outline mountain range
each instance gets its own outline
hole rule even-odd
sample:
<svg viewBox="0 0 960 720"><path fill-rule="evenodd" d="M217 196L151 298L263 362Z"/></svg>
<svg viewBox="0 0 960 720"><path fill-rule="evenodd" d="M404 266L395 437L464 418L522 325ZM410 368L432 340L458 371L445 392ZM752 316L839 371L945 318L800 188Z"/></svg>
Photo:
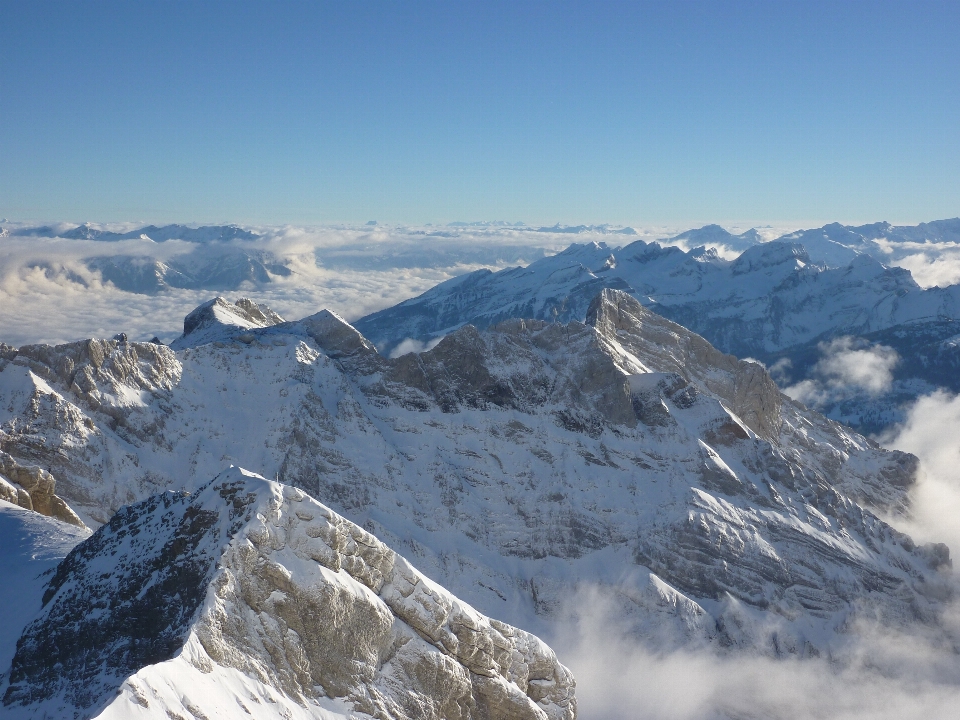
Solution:
<svg viewBox="0 0 960 720"><path fill-rule="evenodd" d="M877 623L886 630L952 639L953 564L946 544L918 542L897 528L908 517L919 470L916 456L884 449L855 429L887 428L912 396L956 381L959 286L923 289L904 271L873 257L892 242L918 243L910 228L847 227L763 243L755 230L736 237L715 225L684 233L685 247L709 236L724 253L739 242L745 248L734 261L702 243L689 250L639 240L621 248L594 242L575 245L523 267L470 273L352 324L328 309L292 322L255 300L214 298L189 313L171 345L93 338L57 345L0 346L0 537L9 551L0 557L0 605L9 608L0 635L0 703L11 718L210 718L240 713L269 720L307 718L575 720L575 678L550 647L602 605L627 637L656 653L695 652L783 660L823 658L842 669L859 627ZM843 425L783 393L817 377L840 383L827 354L877 362L890 376L881 393L839 392L827 408ZM180 270L143 263L143 287L167 293ZM950 220L923 229L929 243L952 242ZM200 244L195 258L217 259Z"/></svg>
<svg viewBox="0 0 960 720"><path fill-rule="evenodd" d="M759 364L724 355L697 335L647 310L626 292L605 289L592 299L584 324L513 319L481 332L467 325L427 352L386 359L354 328L328 310L292 323L249 301L233 305L219 298L192 312L174 346L95 340L64 345L2 348L0 447L21 464L41 464L56 478L56 490L91 527L108 522L119 509L169 487L192 493L226 464L245 466L317 497L410 558L428 576L486 614L550 636L565 619L579 587L594 586L610 596L639 634L653 643L697 646L710 643L775 655L826 653L861 612L893 623L937 622L942 572L950 561L945 546L919 546L879 518L905 511L917 459L889 451L788 399Z"/></svg>
<svg viewBox="0 0 960 720"><path fill-rule="evenodd" d="M960 286L922 289L905 269L885 266L869 254L854 253L851 260L841 268L814 261L803 245L781 240L752 246L731 262L702 246L690 250L639 241L618 249L599 242L571 246L566 250L526 266L499 271L479 270L443 283L419 296L357 320L356 327L384 352L389 352L407 338L426 343L467 324L482 328L515 316L559 322L584 319L590 301L601 288L623 290L651 309L700 334L726 353L757 359L771 366L786 359L790 369L783 386L808 378L817 364L823 343L842 336L874 338L896 337L902 361L897 371L897 386L881 396L859 396L854 407L830 408L853 426L874 432L902 419L901 404L941 385L960 391L960 381L952 369L957 366L957 322L960 318Z"/></svg>

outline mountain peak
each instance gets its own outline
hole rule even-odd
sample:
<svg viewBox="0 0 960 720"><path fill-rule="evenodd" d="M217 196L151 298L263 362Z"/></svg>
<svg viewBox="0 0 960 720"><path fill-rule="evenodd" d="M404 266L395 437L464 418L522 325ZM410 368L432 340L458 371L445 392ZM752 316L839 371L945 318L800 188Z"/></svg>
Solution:
<svg viewBox="0 0 960 720"><path fill-rule="evenodd" d="M170 345L175 349L179 349L232 338L242 331L270 327L284 322L283 318L266 306L255 302L247 298L241 298L232 304L224 298L219 296L199 306L185 317L183 334Z"/></svg>
<svg viewBox="0 0 960 720"><path fill-rule="evenodd" d="M307 708L324 717L343 718L356 712L388 719L506 717L518 720L574 720L576 705L573 676L538 637L485 616L428 579L377 538L302 492L233 466L192 494L166 492L121 509L109 523L75 548L58 567L44 595L42 613L25 629L9 672L4 708L65 717L91 716L106 710L124 718L150 707L149 717L220 716L225 693L230 705L252 701L275 709L258 717L291 717L289 708ZM171 671L179 681L173 693L162 679ZM337 713L330 712L329 699L344 703Z"/></svg>
<svg viewBox="0 0 960 720"><path fill-rule="evenodd" d="M731 267L733 275L739 275L787 264L795 266L797 262L809 263L810 259L805 248L801 244L777 240L749 248L736 259Z"/></svg>
<svg viewBox="0 0 960 720"><path fill-rule="evenodd" d="M298 323L310 337L314 339L318 345L329 357L338 358L360 354L377 353L376 348L355 328L335 312L325 309L302 320Z"/></svg>

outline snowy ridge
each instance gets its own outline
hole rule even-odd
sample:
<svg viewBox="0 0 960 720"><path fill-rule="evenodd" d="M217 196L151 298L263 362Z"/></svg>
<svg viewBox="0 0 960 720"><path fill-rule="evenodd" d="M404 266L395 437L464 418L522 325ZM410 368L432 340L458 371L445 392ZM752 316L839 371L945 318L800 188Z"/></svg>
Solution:
<svg viewBox="0 0 960 720"><path fill-rule="evenodd" d="M240 331L266 327L282 323L284 319L268 308L259 305L244 297L232 305L222 297L217 297L193 310L184 320L184 333L170 344L175 349L181 349L190 345L197 345L231 337Z"/></svg>
<svg viewBox="0 0 960 720"><path fill-rule="evenodd" d="M434 718L455 719L506 717L522 720L573 720L576 712L573 678L546 645L531 634L485 617L426 578L372 535L295 489L233 467L192 495L165 493L124 508L61 563L43 595L44 611L24 630L3 691L4 713L11 717L98 717L102 718L231 717L239 712L261 718L320 717Z"/></svg>
<svg viewBox="0 0 960 720"><path fill-rule="evenodd" d="M498 272L480 271L441 284L418 297L357 320L356 327L385 352L407 337L425 342L469 323L483 329L512 316L556 321L582 320L594 295L603 287L625 291L660 313L701 334L728 353L758 357L823 336L876 331L909 322L960 317L960 286L922 290L906 270L886 267L868 255L857 255L845 267L831 268L814 263L802 245L778 241L750 247L733 262L725 261L714 252L700 248L685 252L678 248L639 241L619 249L601 243L573 245L563 252L528 265Z"/></svg>
<svg viewBox="0 0 960 720"><path fill-rule="evenodd" d="M510 320L483 332L465 326L427 352L386 359L355 329L331 312L261 328L213 325L219 339L177 351L157 345L103 341L21 349L0 371L0 389L10 404L0 408L0 446L13 456L28 456L52 469L67 500L90 523L106 522L116 508L166 488L194 489L228 463L251 467L322 500L416 561L422 571L483 612L544 634L562 622L576 588L595 585L612 594L638 633L667 645L708 643L774 654L828 652L835 637L862 611L900 622L939 622L941 576L951 565L945 546L917 546L874 514L903 512L917 462L912 456L888 451L782 396L761 366L720 353L704 339L645 309L625 292L606 290L591 301L582 324Z"/></svg>

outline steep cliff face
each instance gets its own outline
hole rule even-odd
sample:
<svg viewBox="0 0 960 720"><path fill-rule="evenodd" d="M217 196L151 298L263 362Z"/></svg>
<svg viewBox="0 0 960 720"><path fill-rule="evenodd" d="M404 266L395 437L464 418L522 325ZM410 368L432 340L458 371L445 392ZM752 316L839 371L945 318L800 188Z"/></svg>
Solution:
<svg viewBox="0 0 960 720"><path fill-rule="evenodd" d="M899 622L938 622L941 574L950 566L946 547L918 547L875 515L903 512L917 459L886 450L782 396L761 366L722 354L699 336L647 310L626 292L605 289L584 310L585 323L508 320L484 331L464 326L427 352L386 359L353 327L326 310L304 320L256 328L221 322L181 338L181 351L110 343L87 391L54 370L75 345L31 351L24 361L14 352L0 372L0 387L11 402L0 410L0 442L12 456L29 456L55 474L66 499L90 522L105 522L117 507L167 487L194 489L226 463L248 466L321 499L412 558L425 573L486 613L532 629L556 627L577 589L596 585L613 595L638 633L673 643L711 643L775 653L827 652L834 638L861 612Z"/></svg>
<svg viewBox="0 0 960 720"><path fill-rule="evenodd" d="M429 580L378 539L297 490L232 467L192 495L165 493L125 508L67 556L45 590L43 612L24 630L3 689L4 714L13 717L205 717L246 711L260 717L374 717L381 720L503 718L522 720L574 720L576 712L573 677L547 646L534 636L481 614Z"/></svg>

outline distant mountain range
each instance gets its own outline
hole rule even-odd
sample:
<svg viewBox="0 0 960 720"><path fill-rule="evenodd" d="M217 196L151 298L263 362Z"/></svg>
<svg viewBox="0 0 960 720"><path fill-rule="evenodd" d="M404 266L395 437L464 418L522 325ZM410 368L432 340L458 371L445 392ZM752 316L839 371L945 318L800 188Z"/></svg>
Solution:
<svg viewBox="0 0 960 720"><path fill-rule="evenodd" d="M688 243L705 242L691 250L641 241L617 248L598 242L570 246L567 250L525 266L496 272L481 270L445 282L418 297L357 320L356 327L386 353L408 337L425 343L469 323L482 329L514 316L555 321L582 320L591 298L602 288L624 290L649 308L706 337L720 349L741 357L752 357L772 365L785 359L791 364L781 375L784 384L807 379L818 363L821 343L845 335L864 336L878 343L888 337L901 355L893 387L885 393L824 401L824 411L870 433L903 419L903 404L941 385L960 392L958 333L960 317L960 286L922 289L905 269L885 266L874 256L882 254L874 237L886 233L901 243L953 241L960 221L952 220L899 229L883 224L854 229L831 226L758 245L754 231L735 236L713 225L678 236ZM735 261L724 260L707 242L723 246L749 245ZM819 260L793 239L802 239L819 253Z"/></svg>
<svg viewBox="0 0 960 720"><path fill-rule="evenodd" d="M46 226L18 229L9 233L13 236L55 237L72 239L95 240L109 242L146 237L155 242L163 242L174 239L189 242L203 243L236 240L251 240L260 236L233 225L217 226L203 226L196 228L175 224L160 227L149 225L136 230L121 233L101 230L84 224L63 232L51 226Z"/></svg>
<svg viewBox="0 0 960 720"><path fill-rule="evenodd" d="M776 376L784 387L814 378L825 342L844 335L860 337L867 346L882 344L898 353L891 386L882 392L817 396L817 408L864 431L877 432L902 419L905 403L940 386L959 392L960 290L956 287L922 289L907 270L890 265L916 254L932 259L945 249L960 249L960 217L905 227L884 222L855 226L832 223L820 228L796 231L766 243L757 228L736 235L713 223L657 242L635 241L622 247L597 241L574 245L553 256L537 238L547 234L628 238L633 229L610 225L559 225L534 228L512 223L452 223L445 228L398 228L392 241L362 235L356 243L316 250L316 264L332 269L388 271L403 268L453 268L459 265L524 265L496 273L484 270L458 277L406 302L358 320L357 326L386 353L407 338L427 342L468 323L482 328L513 317L566 321L582 319L591 298L602 288L623 289L649 308L703 335L724 351L777 366ZM170 258L105 252L85 259L86 265L121 290L147 295L178 289L204 289L226 292L265 286L292 273L288 258L243 246L258 235L231 225L191 228L183 225L151 226L116 234L83 225L65 230L50 226L8 230L10 236L46 236L113 241L146 237L157 242L178 238L195 244L196 250Z"/></svg>

